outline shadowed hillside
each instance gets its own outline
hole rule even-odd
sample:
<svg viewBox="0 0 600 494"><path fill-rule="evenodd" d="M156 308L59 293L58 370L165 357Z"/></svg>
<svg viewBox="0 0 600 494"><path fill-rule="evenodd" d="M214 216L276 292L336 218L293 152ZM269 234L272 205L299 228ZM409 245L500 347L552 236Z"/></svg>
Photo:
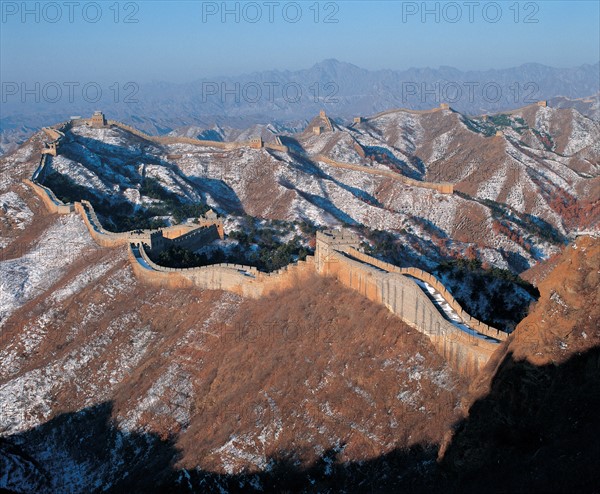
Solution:
<svg viewBox="0 0 600 494"><path fill-rule="evenodd" d="M597 420L591 412L598 403L599 241L580 237L553 260L553 269L539 285L540 300L493 357L467 395L466 383L438 356L429 340L379 305L327 278L309 276L283 291L254 301L222 290L177 289L147 286L134 277L124 249L98 249L79 215L51 216L18 178L30 176L39 158L39 136L1 163L7 173L3 188L0 228L3 245L1 266L0 423L3 473L0 486L18 492L84 492L112 481L116 493L133 485L160 485L173 492L249 491L338 492L341 488L348 492L478 492L492 488L535 492L585 490L597 479L592 462L599 450L588 438L597 436ZM455 424L453 437L445 433Z"/></svg>
<svg viewBox="0 0 600 494"><path fill-rule="evenodd" d="M598 469L600 424L597 412L600 406L600 295L599 285L600 241L582 237L555 260L555 267L539 286L542 298L488 365L487 370L472 387L472 395L478 398L470 408L466 419L456 426L454 436L445 449L441 464L462 492L595 492L600 484L600 473Z"/></svg>

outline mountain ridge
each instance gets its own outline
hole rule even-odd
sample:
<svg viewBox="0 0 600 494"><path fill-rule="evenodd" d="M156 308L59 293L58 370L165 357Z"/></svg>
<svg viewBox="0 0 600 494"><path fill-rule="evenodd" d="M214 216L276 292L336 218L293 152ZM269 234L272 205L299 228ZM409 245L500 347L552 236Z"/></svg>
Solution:
<svg viewBox="0 0 600 494"><path fill-rule="evenodd" d="M461 111L472 114L506 111L534 101L558 97L579 98L600 94L600 84L597 77L600 62L567 69L560 69L538 64L495 70L465 71L447 67L398 70L384 69L372 71L344 62L325 60L308 68L291 71L270 70L226 77L209 77L186 83L153 82L147 83L133 82L136 95L132 99L124 95L116 101L107 84L99 101L87 104L79 94L71 104L63 99L50 103L40 96L37 103L20 103L19 97L9 97L3 107L3 117L0 121L0 142L5 141L0 149L5 152L23 139L23 133L10 128L15 125L38 128L66 119L71 115L87 114L100 107L125 123L136 124L152 134L164 134L187 125L201 125L209 127L215 124L234 125L238 128L258 123L278 122L285 125L289 121L307 119L323 108L344 118L373 113L392 107L422 109L448 102ZM447 100L455 93L441 90L443 84L460 87L461 95L456 101ZM481 91L485 84L495 85L500 91L499 97L490 93L489 98ZM598 103L588 111L597 119L600 113ZM476 85L472 97L465 83ZM428 96L425 91L435 89L437 84L438 90ZM301 90L300 100L296 101L297 88ZM287 83L289 94L282 92ZM257 100L257 86L261 93Z"/></svg>

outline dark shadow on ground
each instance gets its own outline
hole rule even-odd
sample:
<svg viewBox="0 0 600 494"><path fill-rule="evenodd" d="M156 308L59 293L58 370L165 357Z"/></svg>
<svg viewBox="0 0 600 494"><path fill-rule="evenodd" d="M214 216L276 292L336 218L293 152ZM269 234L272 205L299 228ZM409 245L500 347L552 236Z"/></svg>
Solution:
<svg viewBox="0 0 600 494"><path fill-rule="evenodd" d="M457 425L454 437L440 465L441 476L455 491L476 493L487 492L600 492L600 394L600 348L595 347L584 353L575 355L560 365L535 366L527 361L516 361L510 353L502 361L492 381L489 393L471 406L468 418Z"/></svg>
<svg viewBox="0 0 600 494"><path fill-rule="evenodd" d="M219 492L395 493L570 492L598 492L600 481L598 462L600 458L600 348L595 348L558 365L535 366L525 361L515 361L510 353L501 362L491 384L490 392L473 404L468 418L457 424L454 436L443 459L437 464L437 445L417 445L364 461L338 462L338 453L343 447L325 452L318 461L307 467L301 466L294 452L283 451L268 459L268 467L262 471L229 475L197 470L180 470L174 467L181 454L175 446L175 438L161 438L154 434L119 430L112 419L112 403L108 402L79 411L62 414L31 430L0 439L0 492L52 492L204 493Z"/></svg>
<svg viewBox="0 0 600 494"><path fill-rule="evenodd" d="M416 446L405 451L397 451L373 460L343 464L337 462L337 452L332 450L325 452L317 462L306 468L300 466L293 452L282 452L268 459L269 469L257 473L221 474L197 470L178 470L173 466L180 457L173 438L161 438L154 434L124 431L117 428L112 418L112 402L106 402L80 411L62 414L30 430L0 439L0 492L26 492L47 493L70 492L184 493L243 492L397 492L400 485L410 486L410 492L429 492L422 484L422 470L434 464L437 448Z"/></svg>

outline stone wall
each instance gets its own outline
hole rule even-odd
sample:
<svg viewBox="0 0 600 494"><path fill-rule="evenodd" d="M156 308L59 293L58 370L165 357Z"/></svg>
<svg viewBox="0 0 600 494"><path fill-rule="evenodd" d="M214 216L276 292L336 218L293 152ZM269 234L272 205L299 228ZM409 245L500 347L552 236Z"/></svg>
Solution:
<svg viewBox="0 0 600 494"><path fill-rule="evenodd" d="M167 247L172 245L194 251L211 242L220 238L221 238L219 231L216 225L208 225L206 226L201 226L193 230L175 237L171 239L167 237L165 237L167 241L166 245Z"/></svg>
<svg viewBox="0 0 600 494"><path fill-rule="evenodd" d="M222 225L219 219L215 222L206 221L204 225L190 224L176 225L159 230L139 230L124 232L110 232L103 227L97 216L91 203L85 200L75 203L73 210L79 213L96 243L104 247L116 247L131 244L145 244L157 252L172 245L176 245L193 250L200 248L206 243L221 237Z"/></svg>
<svg viewBox="0 0 600 494"><path fill-rule="evenodd" d="M65 136L62 130L58 130L61 128L45 127L41 130L53 141L45 144L45 148L42 150L42 154L48 154L53 156L57 156L58 148L60 142Z"/></svg>
<svg viewBox="0 0 600 494"><path fill-rule="evenodd" d="M261 146L258 146L259 140L253 139L246 141L232 141L228 142L204 140L186 137L172 136L152 136L141 131L135 128L115 120L107 120L107 125L113 125L129 132L141 138L155 143L160 145L177 144L189 144L197 146L213 147L225 150L231 150L243 148L257 148L262 147L262 139L260 142Z"/></svg>
<svg viewBox="0 0 600 494"><path fill-rule="evenodd" d="M418 268L401 268L372 257L351 248L346 251L350 256L360 261L377 267L382 270L410 276L425 282L432 286L444 299L449 305L461 318L465 323L478 332L496 339L503 341L507 339L508 334L484 323L469 315L440 281L433 275Z"/></svg>
<svg viewBox="0 0 600 494"><path fill-rule="evenodd" d="M47 175L48 165L47 167L48 155L42 152L41 158L40 159L40 163L34 172L31 180L34 182L39 182L39 183L43 182Z"/></svg>
<svg viewBox="0 0 600 494"><path fill-rule="evenodd" d="M275 144L271 143L264 143L263 147L267 149L269 149L286 153L289 152L289 148L282 144L280 138L276 138L279 140Z"/></svg>
<svg viewBox="0 0 600 494"><path fill-rule="evenodd" d="M316 271L322 274L326 274L327 264L337 250L345 250L358 247L360 241L357 236L347 230L335 231L330 230L323 232L318 231L316 237L315 260Z"/></svg>
<svg viewBox="0 0 600 494"><path fill-rule="evenodd" d="M253 267L227 263L188 269L167 268L157 265L147 256L143 244L130 246L130 256L136 273L146 281L159 286L180 287L192 287L227 290L246 297L257 298L292 285L302 277L314 271L327 276L331 276L375 302L384 305L408 324L428 336L442 356L459 371L467 375L473 375L485 365L500 341L506 339L507 335L478 321L467 314L434 276L416 268L399 268L357 251L358 238L350 232L318 232L316 256L272 273L263 273ZM435 288L473 331L461 331L441 313L413 277L427 282Z"/></svg>
<svg viewBox="0 0 600 494"><path fill-rule="evenodd" d="M269 293L278 291L292 286L314 271L314 259L310 257L272 273L263 273L254 267L236 264L224 263L192 268L170 268L157 265L148 256L143 245L129 244L129 255L134 271L143 280L154 285L178 288L195 287L203 289L226 290L250 298L259 298Z"/></svg>
<svg viewBox="0 0 600 494"><path fill-rule="evenodd" d="M154 232L150 230L140 230L140 232L124 232L116 233L105 230L98 219L92 206L86 199L75 203L75 211L80 214L92 237L97 244L103 247L116 247L126 245L130 243L147 243L149 246L151 242L151 234Z"/></svg>
<svg viewBox="0 0 600 494"><path fill-rule="evenodd" d="M372 301L382 304L408 324L428 336L440 354L456 369L466 375L474 375L485 365L501 340L506 339L507 335L481 323L464 312L439 281L430 274L415 268L403 269L380 261L357 251L349 236L344 236L318 232L315 264L317 271L324 275L334 277L343 284L357 291ZM451 305L472 330L461 330L446 318L412 277L426 281L437 289Z"/></svg>
<svg viewBox="0 0 600 494"><path fill-rule="evenodd" d="M59 200L50 189L38 183L36 183L29 179L24 179L23 182L30 186L36 194L43 202L46 208L51 212L57 214L68 214L74 211L74 205L70 203L66 204Z"/></svg>
<svg viewBox="0 0 600 494"><path fill-rule="evenodd" d="M420 181L403 176L396 172L368 167L366 166L339 162L322 155L317 155L315 159L335 167L354 170L369 174L381 176L402 182L408 185L435 190L444 194L453 194L453 184L449 183L436 183Z"/></svg>
<svg viewBox="0 0 600 494"><path fill-rule="evenodd" d="M64 133L54 128L50 127L45 127L42 129L47 136L53 141L60 140L63 136L64 138Z"/></svg>

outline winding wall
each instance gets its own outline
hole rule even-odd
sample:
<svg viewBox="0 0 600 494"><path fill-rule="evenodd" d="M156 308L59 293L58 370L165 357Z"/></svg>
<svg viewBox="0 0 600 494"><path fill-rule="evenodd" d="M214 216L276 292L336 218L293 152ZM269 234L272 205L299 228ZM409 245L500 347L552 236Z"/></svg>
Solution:
<svg viewBox="0 0 600 494"><path fill-rule="evenodd" d="M504 340L507 338L508 334L490 326L469 315L441 282L433 275L418 268L401 268L369 256L361 252L354 248L349 248L346 252L352 257L364 263L372 265L384 271L407 275L425 282L432 286L444 299L448 304L461 318L466 324L477 332L495 339Z"/></svg>
<svg viewBox="0 0 600 494"><path fill-rule="evenodd" d="M243 141L231 141L227 142L204 140L194 138L175 136L153 136L121 122L114 120L107 120L107 125L113 125L129 132L143 139L160 145L185 144L229 150L245 148L256 148L253 140ZM361 165L339 162L323 155L317 155L311 158L338 168L349 169L361 172L393 179L411 186L435 190L444 194L453 194L453 183L439 183L420 181L409 178L392 171L376 169ZM57 126L44 128L44 132L52 139L51 147L46 152L56 155L58 145L65 136L65 132L74 125L71 120ZM282 143L281 139L277 137L275 143L266 143L260 144L266 149L283 152L290 152L289 148ZM437 112L441 109L437 109L422 111L413 111L417 113ZM325 118L332 131L333 127L329 117ZM385 112L376 116L384 115Z"/></svg>
<svg viewBox="0 0 600 494"><path fill-rule="evenodd" d="M136 275L147 283L170 288L194 287L227 290L245 297L256 298L294 285L314 272L333 277L373 301L384 305L407 323L428 336L438 351L451 365L464 374L473 375L486 364L499 342L506 339L507 335L481 322L467 314L436 277L417 268L400 268L376 259L357 250L358 240L354 235L345 233L317 232L316 255L272 273L263 273L253 267L226 263L187 269L168 268L155 264L146 253L144 244L152 245L152 237L157 231L147 230L119 233L109 232L103 228L90 203L84 200L71 204L61 203L51 190L36 181L45 173L47 155L42 155L40 163L31 180L24 180L42 200L50 211L63 214L74 211L80 214L92 237L100 245L106 247L128 246L129 260ZM447 319L434 304L413 278L424 281L434 287L469 328L462 329ZM453 193L444 188L451 184L429 184L415 181L384 170L375 170L357 165L341 164L320 155L320 161L333 165L387 176L404 181L416 182L416 186L428 186L444 193ZM184 243L196 236L203 236L206 232L191 232L196 226L179 225L164 229L163 236ZM58 143L65 135L59 126L46 132ZM123 124L115 124L150 140L165 139L148 136ZM194 144L213 145L210 141L192 140ZM170 138L182 142L188 138Z"/></svg>
<svg viewBox="0 0 600 494"><path fill-rule="evenodd" d="M162 233L163 237L169 240L173 243L188 247L199 242L196 237L200 236L207 240L212 240L219 236L217 228L210 228L215 225L180 224L158 230L141 230L122 232L111 232L104 229L96 214L92 205L87 200L82 200L74 203L73 210L81 216L89 231L93 239L100 245L104 247L116 247L131 244L139 244L143 243L150 246L154 244L153 235Z"/></svg>
<svg viewBox="0 0 600 494"><path fill-rule="evenodd" d="M338 168L349 169L369 174L381 176L395 180L412 186L429 189L432 189L444 194L453 194L453 184L449 183L437 183L420 181L409 178L392 171L378 169L360 165L339 162L327 157L323 155L318 155L314 157L317 160Z"/></svg>
<svg viewBox="0 0 600 494"><path fill-rule="evenodd" d="M314 272L314 258L309 256L306 260L291 264L277 271L270 273L261 272L257 268L238 264L224 263L192 268L170 268L157 265L150 259L145 251L143 244L137 245L129 244L129 256L134 272L143 280L153 285L174 288L196 287L204 289L221 290L226 290L248 298L259 298L270 293L291 287Z"/></svg>
<svg viewBox="0 0 600 494"><path fill-rule="evenodd" d="M71 202L66 204L59 200L51 190L43 185L36 183L29 179L23 179L23 182L30 186L42 201L48 210L53 213L62 214L68 214L74 211L74 206Z"/></svg>
<svg viewBox="0 0 600 494"><path fill-rule="evenodd" d="M479 331L477 325L473 321L479 322L462 311L461 316L465 325L470 327L462 329L445 317L411 276L415 273L430 283L434 277L420 270L386 269L389 265L357 251L352 245L353 241L351 237L342 235L338 236L319 232L317 238L316 268L321 274L334 277L343 284L357 291L372 301L382 304L408 324L428 336L440 354L456 369L466 375L474 375L485 365L501 340L506 339L506 334L486 326L485 333ZM354 256L360 254L360 260Z"/></svg>
<svg viewBox="0 0 600 494"><path fill-rule="evenodd" d="M230 150L251 147L252 141L232 141L226 142L218 141L202 140L193 138L177 136L152 136L141 131L135 128L115 120L107 120L107 125L113 125L129 132L139 137L157 144L167 145L168 144L189 144L197 146L213 147L225 150Z"/></svg>

